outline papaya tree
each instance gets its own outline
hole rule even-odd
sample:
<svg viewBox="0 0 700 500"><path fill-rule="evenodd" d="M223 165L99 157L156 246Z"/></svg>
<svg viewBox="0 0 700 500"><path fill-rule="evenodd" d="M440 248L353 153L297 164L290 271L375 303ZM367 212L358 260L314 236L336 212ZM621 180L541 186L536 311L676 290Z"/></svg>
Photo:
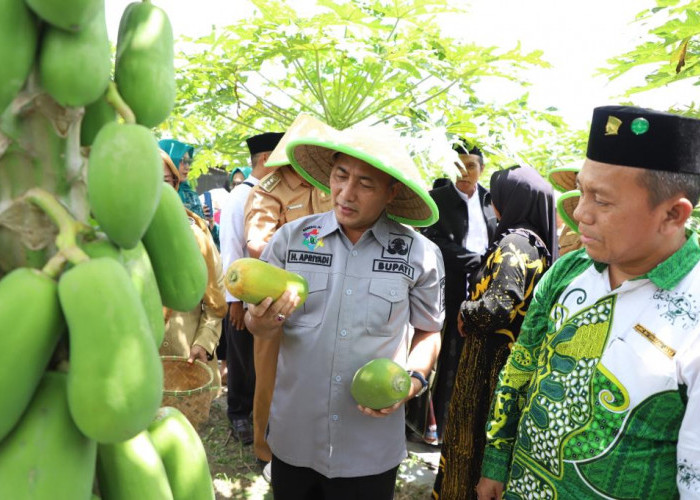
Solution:
<svg viewBox="0 0 700 500"><path fill-rule="evenodd" d="M610 58L608 67L602 69L601 73L613 80L641 67L645 72L644 82L633 86L624 93L627 98L636 94L666 87L671 91L681 82L689 82L695 86L700 85L700 0L657 0L656 5L637 14L635 21L648 26L648 32L641 43L628 52ZM700 117L700 105L694 101L686 103L686 107L673 111L696 117Z"/></svg>
<svg viewBox="0 0 700 500"><path fill-rule="evenodd" d="M182 39L193 47L183 58L178 77L178 102L168 124L172 132L201 146L193 168L195 173L226 158L236 164L247 162L243 138L267 130L284 130L300 112L308 113L339 129L359 124L387 123L411 139L412 148L426 178L440 174L451 142L459 135L483 147L500 166L539 151L537 158L554 158L551 139L571 137L569 129L554 109L539 111L529 109L526 82L521 76L526 68L547 66L540 51L526 53L518 47L507 49L481 46L445 36L440 30L440 18L465 12L448 0L411 0L406 2L317 0L315 12L302 14L291 6L291 2L252 0L257 10L255 16L216 30L199 39ZM509 103L488 102L478 95L477 84L494 78L504 79L522 87L522 96ZM576 147L562 147L572 157Z"/></svg>
<svg viewBox="0 0 700 500"><path fill-rule="evenodd" d="M655 6L638 13L635 21L645 23L650 27L642 43L630 51L609 59L609 66L600 71L612 80L621 76L641 66L648 67L644 83L632 87L626 91L625 96L630 97L636 94L665 87L672 91L681 82L691 82L693 86L700 86L700 0L657 0ZM693 101L687 103L685 107L671 111L700 119L700 103ZM700 207L696 207L688 223L696 232L700 232Z"/></svg>
<svg viewBox="0 0 700 500"><path fill-rule="evenodd" d="M174 91L168 94L158 80L172 83L174 71L173 32L166 12L149 1L128 4L120 22L116 61L112 61L103 0L0 0L0 58L4 63L0 76L0 319L4 346L0 359L0 498L90 498L94 488L107 498L108 484L94 477L99 448L128 440L148 430L163 400L163 370L159 349L165 333L164 307L188 312L201 302L207 280L207 268L181 201L171 186L163 184L163 161L152 129L168 115L174 104ZM190 245L189 258L177 258L177 273L173 273L173 251ZM110 110L86 121L89 110L104 103ZM172 277L199 275L199 283L173 283ZM185 285L191 298L181 306L170 302L184 297ZM137 472L121 481L132 486ZM168 483L161 463L160 480ZM174 235L174 243L163 243Z"/></svg>

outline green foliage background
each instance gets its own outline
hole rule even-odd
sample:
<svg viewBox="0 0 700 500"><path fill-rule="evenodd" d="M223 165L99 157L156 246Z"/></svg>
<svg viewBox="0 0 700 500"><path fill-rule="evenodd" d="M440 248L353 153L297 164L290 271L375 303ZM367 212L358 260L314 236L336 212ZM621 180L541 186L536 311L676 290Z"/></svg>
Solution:
<svg viewBox="0 0 700 500"><path fill-rule="evenodd" d="M443 35L439 22L446 16L465 13L469 5L443 0L318 0L312 14L298 12L288 0L251 0L256 7L255 15L196 39L182 37L179 42L189 50L180 51L177 106L161 133L183 139L199 146L191 176L195 178L213 165L231 169L249 163L244 138L263 131L284 130L300 112L311 114L339 129L359 124L387 123L405 136L427 184L436 176L451 175L450 145L460 136L479 146L487 153L487 171L519 163L531 165L544 174L553 167L583 160L588 130L572 129L555 108L537 109L529 103L527 69L550 67L542 51L526 52L519 47L505 49L468 43ZM634 21L649 27L643 43L626 54L611 54L608 66L600 71L613 80L640 66L647 70L645 83L629 89L620 99L633 105L637 95L648 90L669 87L681 79L694 79L697 86L700 20L700 0L658 0L654 8L640 12ZM504 79L520 90L518 97L508 102L492 102L479 95L476 85ZM698 115L700 111L694 101L676 112Z"/></svg>

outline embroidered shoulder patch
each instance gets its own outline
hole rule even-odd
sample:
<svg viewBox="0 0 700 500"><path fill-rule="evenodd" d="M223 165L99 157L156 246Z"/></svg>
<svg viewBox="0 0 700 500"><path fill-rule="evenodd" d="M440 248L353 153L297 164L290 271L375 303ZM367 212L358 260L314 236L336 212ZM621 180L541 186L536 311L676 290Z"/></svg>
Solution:
<svg viewBox="0 0 700 500"><path fill-rule="evenodd" d="M260 183L261 189L269 193L278 185L281 180L281 176L276 172L274 172L265 177Z"/></svg>

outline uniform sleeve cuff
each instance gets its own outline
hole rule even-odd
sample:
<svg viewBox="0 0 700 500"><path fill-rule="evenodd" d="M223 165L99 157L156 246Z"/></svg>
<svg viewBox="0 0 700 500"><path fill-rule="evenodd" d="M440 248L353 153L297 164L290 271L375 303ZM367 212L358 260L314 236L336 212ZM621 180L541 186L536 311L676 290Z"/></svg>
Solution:
<svg viewBox="0 0 700 500"><path fill-rule="evenodd" d="M482 463L482 476L498 481L505 484L507 480L510 463L510 450L501 450L488 446L485 449L484 457Z"/></svg>
<svg viewBox="0 0 700 500"><path fill-rule="evenodd" d="M218 344L219 339L214 332L208 329L202 328L198 333L194 344L200 345L202 347L210 354L214 354L215 351Z"/></svg>

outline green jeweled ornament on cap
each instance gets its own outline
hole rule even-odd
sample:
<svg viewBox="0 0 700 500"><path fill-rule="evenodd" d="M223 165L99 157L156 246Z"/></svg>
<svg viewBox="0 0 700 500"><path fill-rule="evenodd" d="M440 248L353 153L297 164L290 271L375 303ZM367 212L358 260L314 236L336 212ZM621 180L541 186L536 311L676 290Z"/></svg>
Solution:
<svg viewBox="0 0 700 500"><path fill-rule="evenodd" d="M642 117L638 117L633 120L630 126L632 132L636 135L640 135L646 133L649 129L649 124L648 120Z"/></svg>

